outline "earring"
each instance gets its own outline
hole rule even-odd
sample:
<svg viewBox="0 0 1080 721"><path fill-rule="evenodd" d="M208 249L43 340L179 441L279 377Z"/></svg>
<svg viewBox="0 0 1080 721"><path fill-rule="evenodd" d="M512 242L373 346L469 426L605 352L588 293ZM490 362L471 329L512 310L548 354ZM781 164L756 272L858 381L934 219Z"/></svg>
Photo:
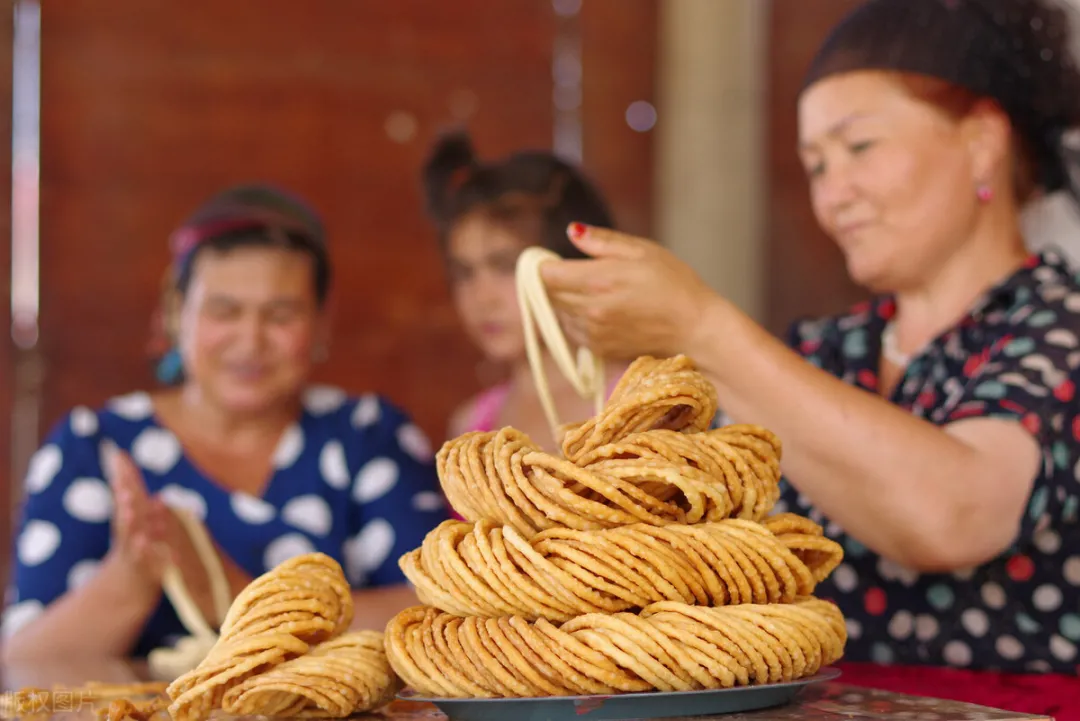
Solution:
<svg viewBox="0 0 1080 721"><path fill-rule="evenodd" d="M993 199L993 191L991 187L984 183L980 183L976 189L976 196L981 203L986 203Z"/></svg>

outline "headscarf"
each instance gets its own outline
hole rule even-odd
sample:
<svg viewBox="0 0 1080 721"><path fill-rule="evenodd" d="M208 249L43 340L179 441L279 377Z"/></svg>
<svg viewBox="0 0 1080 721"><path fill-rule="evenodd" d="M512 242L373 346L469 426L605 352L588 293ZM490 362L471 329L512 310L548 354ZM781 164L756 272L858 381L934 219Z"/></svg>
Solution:
<svg viewBox="0 0 1080 721"><path fill-rule="evenodd" d="M869 0L850 12L831 32L812 62L804 82L803 89L830 75L862 70L894 71L934 77L996 102L1033 153L1039 186L1048 193L1065 189L1079 202L1080 192L1075 170L1080 164L1077 151L1065 145L1065 134L1080 124L1080 79L1070 42L1071 11L1056 0Z"/></svg>

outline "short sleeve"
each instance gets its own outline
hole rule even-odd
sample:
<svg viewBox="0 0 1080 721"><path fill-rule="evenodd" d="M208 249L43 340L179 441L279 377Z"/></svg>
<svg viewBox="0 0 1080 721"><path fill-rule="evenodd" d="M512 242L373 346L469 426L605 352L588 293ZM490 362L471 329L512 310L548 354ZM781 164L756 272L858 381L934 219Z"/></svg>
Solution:
<svg viewBox="0 0 1080 721"><path fill-rule="evenodd" d="M1036 327L1029 324L1017 329L992 345L982 354L969 359L964 370L963 390L942 422L947 424L973 418L998 418L1016 421L1037 440L1042 450L1043 463L1036 479L1021 529L1020 540L1028 538L1058 515L1066 494L1065 483L1075 485L1074 468L1080 458L1080 442L1077 438L1077 403L1075 397L1077 372L1070 344L1059 342L1067 336L1074 342L1079 338L1075 329L1042 326Z"/></svg>
<svg viewBox="0 0 1080 721"><path fill-rule="evenodd" d="M5 607L2 623L3 636L8 637L45 610L47 606L69 591L76 589L91 577L108 550L113 503L111 491L103 476L100 455L101 438L96 414L87 408L76 408L53 428L43 444L31 458L24 482L24 495L14 552L12 580L7 592L9 604Z"/></svg>
<svg viewBox="0 0 1080 721"><path fill-rule="evenodd" d="M361 398L350 410L350 429L345 447L347 460L353 477L350 493L350 527L344 555L350 581L355 588L391 585L407 581L398 564L400 556L420 546L427 533L449 517L448 507L439 485L432 446L424 432L401 410L385 399L372 395Z"/></svg>

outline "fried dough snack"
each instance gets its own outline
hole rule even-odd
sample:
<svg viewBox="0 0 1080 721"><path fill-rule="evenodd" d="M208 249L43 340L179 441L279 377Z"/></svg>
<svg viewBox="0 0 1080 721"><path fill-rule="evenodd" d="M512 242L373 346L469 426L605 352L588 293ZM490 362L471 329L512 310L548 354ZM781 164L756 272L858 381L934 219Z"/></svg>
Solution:
<svg viewBox="0 0 1080 721"><path fill-rule="evenodd" d="M563 440L563 458L544 452L527 435L510 427L490 432L469 432L444 444L437 455L438 472L446 497L466 520L488 520L512 527L525 537L556 526L593 531L635 523L655 524L716 522L730 517L759 520L765 517L779 496L781 444L774 434L761 427L737 424L711 431L706 430L716 412L715 390L683 355L670 359L640 358L629 367L601 414L568 430Z"/></svg>
<svg viewBox="0 0 1080 721"><path fill-rule="evenodd" d="M399 563L423 602L455 615L484 617L517 616L530 620L563 621L587 613L612 613L643 608L654 602L671 601L710 606L737 604L791 603L797 597L810 595L843 559L841 546L823 535L821 527L808 519L786 513L759 523L734 519L691 526L635 524L599 531L552 528L526 540L512 527L481 521L474 524L448 520L428 534L421 548L404 555Z"/></svg>
<svg viewBox="0 0 1080 721"><path fill-rule="evenodd" d="M543 619L531 623L517 616L492 619L458 617L427 607L415 607L398 615L386 629L387 653L394 668L413 689L423 695L457 698L523 697L712 689L789 681L810 675L840 658L847 637L843 616L832 603L812 598L801 598L790 604L752 604L711 608L671 602L652 604L637 614L586 614L557 626Z"/></svg>
<svg viewBox="0 0 1080 721"><path fill-rule="evenodd" d="M395 680L377 661L377 639L369 635L343 634L353 618L352 591L337 561L321 553L311 553L288 560L251 582L230 606L217 643L201 665L168 685L169 711L174 721L201 721L217 709L242 708L251 715L273 715L284 707L293 716L343 716L373 708L365 704L382 702L393 692ZM260 701L270 704L268 708L259 707ZM305 686L295 683L300 678Z"/></svg>
<svg viewBox="0 0 1080 721"><path fill-rule="evenodd" d="M428 534L420 548L403 555L399 564L425 604L399 613L386 628L385 642L390 665L408 685L423 695L464 698L550 696L714 689L794 680L808 676L841 657L847 636L843 616L835 605L811 597L814 590L842 561L843 551L814 521L790 514L769 515L779 496L781 443L769 430L754 425L732 425L708 431L718 406L714 388L686 357L640 358L632 364L597 417L563 429L561 458L545 452L515 428L467 433L443 445L436 457L439 477L448 500L468 522L447 521Z"/></svg>
<svg viewBox="0 0 1080 721"><path fill-rule="evenodd" d="M304 718L323 717L342 718L360 710L378 708L391 701L399 685L385 655L383 634L375 631L357 631L323 642L304 655L285 662L264 673L253 676L227 690L222 699L222 710L233 715L259 715Z"/></svg>
<svg viewBox="0 0 1080 721"><path fill-rule="evenodd" d="M126 698L113 700L107 707L95 711L95 715L98 721L150 721L159 715L164 715L167 710L168 700L165 696L158 696L146 701L136 701Z"/></svg>
<svg viewBox="0 0 1080 721"><path fill-rule="evenodd" d="M701 432L708 429L717 411L717 398L715 389L700 373L687 356L680 355L669 358L658 359L644 355L632 362L616 385L602 411L592 419L565 427L562 450L567 459L577 463L583 455L616 439L647 430L668 429L689 433Z"/></svg>

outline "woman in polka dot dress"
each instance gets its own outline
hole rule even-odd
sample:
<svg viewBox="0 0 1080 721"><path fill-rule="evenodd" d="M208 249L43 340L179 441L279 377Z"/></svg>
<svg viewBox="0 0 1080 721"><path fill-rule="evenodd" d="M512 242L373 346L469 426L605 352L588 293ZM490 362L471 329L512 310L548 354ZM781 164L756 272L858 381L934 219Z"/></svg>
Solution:
<svg viewBox="0 0 1080 721"><path fill-rule="evenodd" d="M357 626L376 628L416 599L396 564L400 554L419 545L426 533L447 517L427 439L404 413L373 394L355 399L336 389L305 384L326 329L324 305L331 279L322 223L300 200L264 186L241 186L214 197L173 236L171 327L182 362L165 369L183 373L171 390L118 396L98 411L78 407L59 423L33 458L25 482L26 499L16 546L14 577L3 619L3 654L7 660L60 656L143 655L186 634L160 586L164 553L171 554L208 619L213 617L207 578L191 544L170 509L183 507L203 522L217 545L235 594L253 578L292 556L318 550L340 560L355 590Z"/></svg>
<svg viewBox="0 0 1080 721"><path fill-rule="evenodd" d="M846 561L820 590L839 604L848 619L847 681L1080 719L1080 400L1080 284L1075 270L1053 251L1031 256L1024 247L1018 210L1039 193L1067 189L1077 196L1061 141L1063 131L1080 125L1080 76L1073 62L1065 13L1046 0L873 0L858 7L834 31L816 57L799 100L799 149L816 218L844 255L850 276L875 298L841 316L797 323L784 344L705 286L692 270L660 246L600 229L571 225L570 234L592 259L545 265L544 278L575 334L606 355L686 352L711 376L730 419L766 425L783 439L786 486L780 507L808 513L846 546Z"/></svg>

